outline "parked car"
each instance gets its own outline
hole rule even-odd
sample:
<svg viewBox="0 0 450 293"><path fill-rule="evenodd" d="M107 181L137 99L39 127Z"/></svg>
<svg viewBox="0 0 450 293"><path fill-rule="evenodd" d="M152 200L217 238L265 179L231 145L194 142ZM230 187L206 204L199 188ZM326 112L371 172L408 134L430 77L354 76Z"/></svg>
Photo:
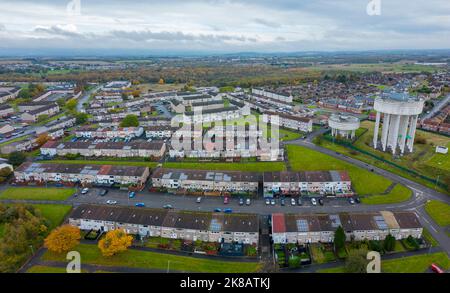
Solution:
<svg viewBox="0 0 450 293"><path fill-rule="evenodd" d="M275 205L276 203L275 199L271 199L270 202L271 205Z"/></svg>
<svg viewBox="0 0 450 293"><path fill-rule="evenodd" d="M354 199L350 197L349 199L349 203L352 205L355 204L355 200Z"/></svg>
<svg viewBox="0 0 450 293"><path fill-rule="evenodd" d="M215 207L214 212L220 212L223 211L219 208L216 208Z"/></svg>
<svg viewBox="0 0 450 293"><path fill-rule="evenodd" d="M165 209L173 209L173 206L169 204L167 204L162 207Z"/></svg>
<svg viewBox="0 0 450 293"><path fill-rule="evenodd" d="M443 270L438 266L436 264L432 263L430 267L433 272L441 274L442 273L444 273L444 270Z"/></svg>
<svg viewBox="0 0 450 293"><path fill-rule="evenodd" d="M302 201L300 197L299 197L297 201L297 204L300 206L302 206Z"/></svg>
<svg viewBox="0 0 450 293"><path fill-rule="evenodd" d="M285 200L283 197L280 201L281 206L285 206Z"/></svg>
<svg viewBox="0 0 450 293"><path fill-rule="evenodd" d="M249 205L247 206L251 205L251 201L250 198L247 198L246 201L246 205Z"/></svg>
<svg viewBox="0 0 450 293"><path fill-rule="evenodd" d="M231 208L228 208L224 210L224 213L232 213L233 212Z"/></svg>
<svg viewBox="0 0 450 293"><path fill-rule="evenodd" d="M239 205L244 205L244 200L245 199L241 198L239 200Z"/></svg>
<svg viewBox="0 0 450 293"><path fill-rule="evenodd" d="M318 198L320 199L318 200L320 205L322 205L323 207L324 203L324 202L322 198Z"/></svg>
<svg viewBox="0 0 450 293"><path fill-rule="evenodd" d="M197 197L196 202L197 203L201 203L202 198L201 197Z"/></svg>
<svg viewBox="0 0 450 293"><path fill-rule="evenodd" d="M84 188L81 190L81 194L87 194L89 192L89 188Z"/></svg>
<svg viewBox="0 0 450 293"><path fill-rule="evenodd" d="M266 206L267 205L270 205L271 202L270 199L267 198L265 201Z"/></svg>
<svg viewBox="0 0 450 293"><path fill-rule="evenodd" d="M128 198L134 198L136 194L136 193L132 191L133 192L129 192L128 196L130 197Z"/></svg>
<svg viewBox="0 0 450 293"><path fill-rule="evenodd" d="M294 198L291 198L291 205L294 206L296 205L296 202Z"/></svg>
<svg viewBox="0 0 450 293"><path fill-rule="evenodd" d="M135 206L138 207L145 207L145 203L141 203L143 202L139 203L136 203Z"/></svg>
<svg viewBox="0 0 450 293"><path fill-rule="evenodd" d="M104 189L103 189L99 191L99 195L101 196L105 196L108 192L108 190Z"/></svg>
<svg viewBox="0 0 450 293"><path fill-rule="evenodd" d="M318 205L317 204L317 202L315 198L312 198L311 200L311 204L314 206Z"/></svg>
<svg viewBox="0 0 450 293"><path fill-rule="evenodd" d="M107 200L106 203L110 205L114 205L117 204L117 201L113 200Z"/></svg>
<svg viewBox="0 0 450 293"><path fill-rule="evenodd" d="M228 197L224 197L224 204L228 204L229 202L229 198Z"/></svg>
<svg viewBox="0 0 450 293"><path fill-rule="evenodd" d="M361 202L359 197L355 197L354 199L356 203L360 203Z"/></svg>

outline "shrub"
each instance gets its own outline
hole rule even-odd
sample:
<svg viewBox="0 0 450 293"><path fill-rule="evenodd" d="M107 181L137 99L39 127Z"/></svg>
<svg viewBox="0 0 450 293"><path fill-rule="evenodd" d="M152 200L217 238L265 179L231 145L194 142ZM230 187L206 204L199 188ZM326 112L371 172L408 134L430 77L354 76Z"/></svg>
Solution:
<svg viewBox="0 0 450 293"><path fill-rule="evenodd" d="M301 265L301 261L300 257L294 256L289 258L288 263L289 268L299 268Z"/></svg>

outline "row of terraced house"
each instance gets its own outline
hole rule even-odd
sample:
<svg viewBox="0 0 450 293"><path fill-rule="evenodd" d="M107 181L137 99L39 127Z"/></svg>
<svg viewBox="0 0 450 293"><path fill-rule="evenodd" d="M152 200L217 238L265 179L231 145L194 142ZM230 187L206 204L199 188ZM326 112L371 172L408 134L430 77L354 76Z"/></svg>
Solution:
<svg viewBox="0 0 450 293"><path fill-rule="evenodd" d="M144 208L126 207L116 207L97 205L84 204L74 209L69 218L69 224L76 226L83 230L98 230L105 232L117 229L123 229L130 234L140 235L144 237L157 237L195 241L234 243L258 245L259 241L259 219L257 214L232 213L234 214ZM296 243L300 244L315 243L333 243L336 228L343 227L347 241L382 240L389 234L400 240L408 237L421 238L423 229L417 217L413 212L405 211L398 212L380 211L381 212L357 213L321 214L285 214L277 213L271 215L272 237L274 243Z"/></svg>
<svg viewBox="0 0 450 293"><path fill-rule="evenodd" d="M379 212L357 213L321 214L284 214L280 213L272 214L272 236L274 243L330 243L334 241L334 235L337 228L341 226L345 233L347 241L380 240L384 240L389 233L398 240L411 236L418 239L422 236L423 228L414 212L404 211L390 212L392 211L381 211Z"/></svg>
<svg viewBox="0 0 450 293"><path fill-rule="evenodd" d="M93 230L108 231L116 229L123 229L130 234L138 234L145 237L160 237L172 239L181 239L193 241L216 242L220 242L229 243L234 242L257 245L259 238L259 220L257 214L231 214L189 211L157 209L126 207L115 207L96 205L81 205L74 210L69 217L69 223L83 230Z"/></svg>
<svg viewBox="0 0 450 293"><path fill-rule="evenodd" d="M315 171L293 172L266 172L262 173L256 172L194 170L156 168L153 172L151 177L152 185L158 188L215 191L242 192L257 192L261 182L263 184L265 197L271 197L277 194L304 194L325 195L348 196L353 195L350 177L346 171Z"/></svg>

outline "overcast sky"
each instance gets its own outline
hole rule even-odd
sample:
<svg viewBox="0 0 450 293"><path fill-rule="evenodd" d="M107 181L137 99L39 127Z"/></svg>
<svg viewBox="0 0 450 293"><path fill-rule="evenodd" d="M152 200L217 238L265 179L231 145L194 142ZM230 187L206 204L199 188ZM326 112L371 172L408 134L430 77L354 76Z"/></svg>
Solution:
<svg viewBox="0 0 450 293"><path fill-rule="evenodd" d="M367 10L368 0L217 0L203 1L175 0L153 1L78 0L46 0L42 1L0 0L0 48L45 49L51 48L62 49L142 49L158 51L242 52L246 51L273 52L337 50L408 49L450 49L450 0L372 0L381 3L381 15L368 15ZM78 11L77 3L81 3Z"/></svg>

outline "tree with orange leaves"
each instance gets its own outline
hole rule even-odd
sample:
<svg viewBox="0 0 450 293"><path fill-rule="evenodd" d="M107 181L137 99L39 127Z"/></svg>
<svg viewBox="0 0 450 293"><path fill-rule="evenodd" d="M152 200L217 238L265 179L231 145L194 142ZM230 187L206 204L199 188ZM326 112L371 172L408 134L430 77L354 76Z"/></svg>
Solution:
<svg viewBox="0 0 450 293"><path fill-rule="evenodd" d="M104 256L112 256L120 252L126 251L128 247L132 244L133 237L129 235L122 229L115 229L117 230L112 230L106 233L105 237L99 241L98 246Z"/></svg>
<svg viewBox="0 0 450 293"><path fill-rule="evenodd" d="M49 234L45 240L45 245L49 250L53 252L60 253L66 252L70 250L79 244L79 241L81 237L80 229L77 227L69 225L64 225L54 230Z"/></svg>

